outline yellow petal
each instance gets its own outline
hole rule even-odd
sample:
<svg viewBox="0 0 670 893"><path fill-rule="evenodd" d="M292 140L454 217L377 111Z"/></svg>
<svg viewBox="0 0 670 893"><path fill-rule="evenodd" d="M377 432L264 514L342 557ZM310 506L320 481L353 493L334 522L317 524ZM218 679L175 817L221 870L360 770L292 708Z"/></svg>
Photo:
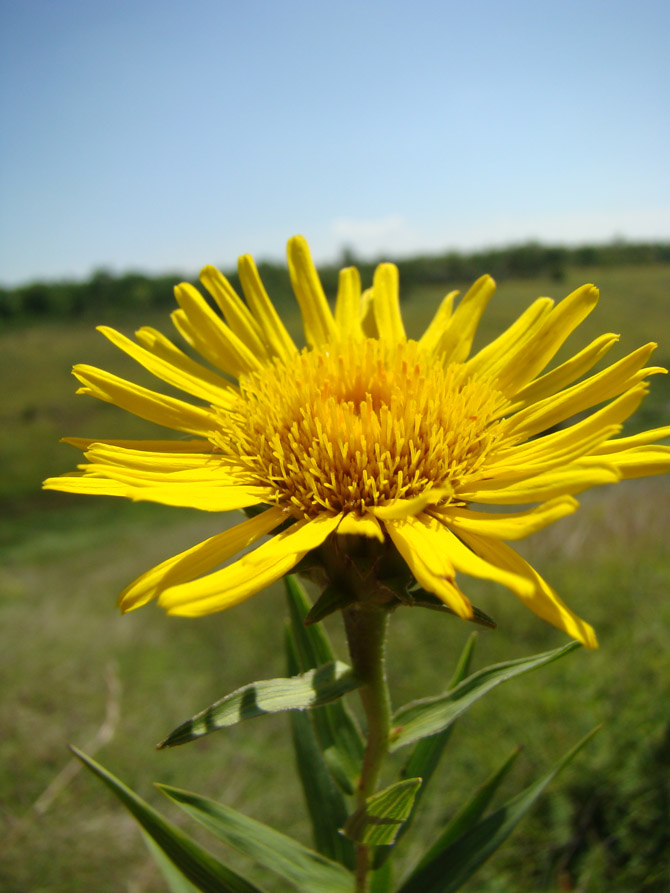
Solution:
<svg viewBox="0 0 670 893"><path fill-rule="evenodd" d="M64 492L89 495L105 495L123 497L128 497L130 488L122 482L75 473L49 478L44 481L42 485L43 489Z"/></svg>
<svg viewBox="0 0 670 893"><path fill-rule="evenodd" d="M464 485L456 490L456 496L467 502L502 505L514 505L539 502L568 494L576 494L591 487L616 482L621 479L621 475L613 463L602 462L597 465L580 460L567 467L553 470L544 474L540 474L520 483L498 488L495 481L485 481L474 482L472 486Z"/></svg>
<svg viewBox="0 0 670 893"><path fill-rule="evenodd" d="M670 447L659 445L646 445L616 453L608 453L606 457L616 468L620 474L622 479L629 479L661 474L670 472ZM596 461L600 458L596 456Z"/></svg>
<svg viewBox="0 0 670 893"><path fill-rule="evenodd" d="M210 265L202 269L200 277L202 283L214 299L221 310L227 323L235 334L258 359L268 360L268 354L263 341L260 327L250 312L224 275L217 269Z"/></svg>
<svg viewBox="0 0 670 893"><path fill-rule="evenodd" d="M78 365L73 368L73 373L84 386L77 393L86 393L113 404L151 422L170 428L206 437L210 431L216 427L216 421L210 410L188 404L183 401L154 392L91 366Z"/></svg>
<svg viewBox="0 0 670 893"><path fill-rule="evenodd" d="M418 496L407 499L397 499L388 505L371 507L370 511L378 518L382 520L393 520L406 518L421 513L427 506L436 504L453 494L453 488L446 487L427 490Z"/></svg>
<svg viewBox="0 0 670 893"><path fill-rule="evenodd" d="M535 378L546 366L555 355L566 339L594 308L597 304L599 292L592 284L587 284L571 293L544 317L542 326L520 356L515 351L508 355L505 365L500 371L497 378L497 386L504 394L510 394L519 390ZM521 355L524 362L518 362Z"/></svg>
<svg viewBox="0 0 670 893"><path fill-rule="evenodd" d="M104 450L98 451L94 449L87 452L86 457L93 463L86 469L96 475L118 480L139 487L147 487L167 485L200 484L211 486L215 492L218 487L246 486L249 481L242 478L238 469L231 469L228 465L221 466L215 455L210 455L205 462L195 465L183 464L174 460L170 463L153 463L127 457L123 458L120 453L110 457Z"/></svg>
<svg viewBox="0 0 670 893"><path fill-rule="evenodd" d="M309 347L317 347L336 340L337 329L317 272L315 268L305 239L301 236L295 236L288 241L288 262L291 281L301 310L305 335Z"/></svg>
<svg viewBox="0 0 670 893"><path fill-rule="evenodd" d="M575 381L592 368L611 348L619 339L619 335L613 334L606 334L597 338L581 351L548 373L535 380L513 396L514 403L519 402L525 405L529 405L558 392Z"/></svg>
<svg viewBox="0 0 670 893"><path fill-rule="evenodd" d="M242 288L246 299L258 323L271 355L287 360L297 353L297 349L266 292L259 275L255 263L250 255L244 255L238 259L238 271Z"/></svg>
<svg viewBox="0 0 670 893"><path fill-rule="evenodd" d="M272 492L266 488L247 486L223 485L215 486L210 483L193 483L187 479L177 483L170 483L124 472L112 466L102 468L102 472L97 471L101 466L86 466L87 474L71 474L47 479L43 485L44 489L58 490L64 492L125 497L137 501L149 501L167 505L191 508L214 512L227 511L244 508L272 500Z"/></svg>
<svg viewBox="0 0 670 893"><path fill-rule="evenodd" d="M479 578L491 580L500 583L522 597L529 596L534 588L527 578L506 570L496 565L492 564L468 547L445 526L438 522L433 531L436 544L442 548L457 571Z"/></svg>
<svg viewBox="0 0 670 893"><path fill-rule="evenodd" d="M437 311L424 333L419 340L420 348L427 353L432 353L434 352L445 329L452 315L454 301L459 292L455 290L449 293L443 298Z"/></svg>
<svg viewBox="0 0 670 893"><path fill-rule="evenodd" d="M495 540L469 533L463 533L463 538L468 544L488 561L497 564L500 568L519 576L524 576L531 585L530 594L516 593L522 602L539 617L557 627L590 649L598 648L598 644L593 628L580 618L565 605L556 593L528 563L511 548L499 540Z"/></svg>
<svg viewBox="0 0 670 893"><path fill-rule="evenodd" d="M367 513L361 516L352 513L348 513L343 516L337 530L337 534L348 535L356 535L365 536L369 538L375 538L381 542L384 542L384 535L381 527L376 518L372 515Z"/></svg>
<svg viewBox="0 0 670 893"><path fill-rule="evenodd" d="M495 380L502 367L507 364L512 356L516 356L522 353L525 347L539 330L543 320L554 306L554 302L549 298L537 298L506 331L489 343L467 361L466 368L468 375L476 375L481 376L488 380Z"/></svg>
<svg viewBox="0 0 670 893"><path fill-rule="evenodd" d="M617 396L633 387L651 374L666 371L658 367L641 369L656 345L651 343L642 347L598 373L556 394L550 396L517 412L506 420L506 432L517 437L527 438L552 426L586 409Z"/></svg>
<svg viewBox="0 0 670 893"><path fill-rule="evenodd" d="M357 269L353 267L340 270L338 282L338 290L335 309L335 321L341 338L358 340L363 337L360 312L361 302L361 285L360 276Z"/></svg>
<svg viewBox="0 0 670 893"><path fill-rule="evenodd" d="M135 501L149 501L171 506L192 508L212 512L230 511L272 501L272 492L266 488L246 486L212 486L212 484L194 484L187 481L179 484L160 484L152 486L128 486L128 496Z"/></svg>
<svg viewBox="0 0 670 893"><path fill-rule="evenodd" d="M303 520L271 539L226 568L199 579L166 589L159 597L159 603L168 613L186 616L198 616L222 610L242 601L274 582L287 573L310 551L318 547L337 527L341 519L341 515L330 516L324 515L312 520Z"/></svg>
<svg viewBox="0 0 670 893"><path fill-rule="evenodd" d="M445 363L462 363L467 359L479 321L496 288L494 280L486 275L479 278L471 287L462 299L448 323L436 347L436 354L441 355Z"/></svg>
<svg viewBox="0 0 670 893"><path fill-rule="evenodd" d="M96 329L103 334L108 340L161 380L181 390L215 405L230 406L230 397L231 383L201 367L176 348L168 358L163 358L136 344L120 333L106 326L100 326ZM199 374L201 369L203 374Z"/></svg>
<svg viewBox="0 0 670 893"><path fill-rule="evenodd" d="M624 451L632 448L650 444L663 439L670 437L670 426L660 427L661 428L651 429L628 437L612 440L608 440L602 444L592 452L596 455L603 455L611 453Z"/></svg>
<svg viewBox="0 0 670 893"><path fill-rule="evenodd" d="M361 320L361 327L366 338L378 338L379 334L376 323L374 312L373 289L370 288L363 291L361 298L360 316Z"/></svg>
<svg viewBox="0 0 670 893"><path fill-rule="evenodd" d="M554 499L528 510L514 513L480 512L458 507L432 510L442 521L458 533L463 531L506 540L514 540L524 538L542 529L546 526L575 511L578 507L578 502L570 496Z"/></svg>
<svg viewBox="0 0 670 893"><path fill-rule="evenodd" d="M431 534L431 527L440 523L431 519L423 520L412 517L402 520L390 520L385 522L385 527L399 552L420 586L436 595L459 616L469 620L473 615L472 607L468 599L458 588L455 583L455 569L442 549L436 547L435 538Z"/></svg>
<svg viewBox="0 0 670 893"><path fill-rule="evenodd" d="M107 440L103 443L106 446L138 451L145 451L157 453L165 452L184 453L190 452L203 453L213 448L209 440L152 440L148 441L132 440ZM61 442L74 446L81 450L86 450L92 445L100 443L99 439L71 437L61 438Z"/></svg>
<svg viewBox="0 0 670 893"><path fill-rule="evenodd" d="M138 342L147 350L158 358L175 366L199 381L207 383L212 386L211 390L219 394L214 402L220 406L232 401L237 390L230 381L202 364L193 360L177 347L165 335L150 327L142 327L135 332ZM225 392L225 398L221 392Z"/></svg>
<svg viewBox="0 0 670 893"><path fill-rule="evenodd" d="M92 442L86 452L86 458L92 463L99 463L103 465L116 465L138 471L161 473L178 472L188 469L200 470L214 467L218 468L225 474L229 474L231 470L228 465L223 463L219 454L211 452L207 453L155 451L129 448L106 442Z"/></svg>
<svg viewBox="0 0 670 893"><path fill-rule="evenodd" d="M278 507L273 507L245 521L222 533L214 536L183 552L161 563L143 574L125 588L119 597L118 604L124 612L138 608L159 595L162 591L171 586L179 585L209 572L218 565L226 561L270 532L286 519L286 513Z"/></svg>
<svg viewBox="0 0 670 893"><path fill-rule="evenodd" d="M580 461L605 439L621 431L621 425L611 425L586 435L562 441L554 452L550 449L544 450L541 445L535 449L515 455L507 462L503 460L485 466L469 478L468 486L474 487L478 480L483 487L492 487L499 488L519 483L564 467L574 462ZM609 460L601 459L600 464Z"/></svg>
<svg viewBox="0 0 670 893"><path fill-rule="evenodd" d="M106 443L93 443L85 454L94 471L103 475L105 467L117 468L137 477L143 477L147 480L158 479L172 480L195 479L200 476L202 480L218 480L222 483L232 481L240 484L240 469L222 461L219 453L182 453L152 452L148 450L133 450Z"/></svg>
<svg viewBox="0 0 670 893"><path fill-rule="evenodd" d="M246 343L235 334L219 317L195 288L188 283L183 283L175 287L175 296L188 321L188 329L190 337L200 353L225 372L239 379L243 375L260 368L260 362Z"/></svg>
<svg viewBox="0 0 670 893"><path fill-rule="evenodd" d="M375 271L373 282L373 305L376 324L380 339L391 346L395 346L407 340L400 311L398 268L393 264L386 263L378 266Z"/></svg>
<svg viewBox="0 0 670 893"><path fill-rule="evenodd" d="M501 450L492 455L483 473L492 478L498 478L505 466L520 469L519 479L523 479L523 468L530 465L544 464L547 470L560 464L567 464L585 454L593 452L603 441L617 433L621 428L621 424L633 414L648 391L645 385L638 385L618 397L601 409L591 414L581 421L561 430L539 437L520 445Z"/></svg>

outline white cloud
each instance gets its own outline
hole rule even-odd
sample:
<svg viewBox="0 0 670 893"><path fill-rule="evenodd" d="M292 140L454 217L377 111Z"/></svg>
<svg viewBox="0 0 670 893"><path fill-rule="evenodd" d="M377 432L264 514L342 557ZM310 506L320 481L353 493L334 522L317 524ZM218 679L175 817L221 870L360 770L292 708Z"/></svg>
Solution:
<svg viewBox="0 0 670 893"><path fill-rule="evenodd" d="M399 214L394 214L383 217L369 219L337 218L330 225L331 237L336 243L338 248L351 248L357 257L368 258L375 258L385 255L400 255L420 250L421 240L403 217Z"/></svg>

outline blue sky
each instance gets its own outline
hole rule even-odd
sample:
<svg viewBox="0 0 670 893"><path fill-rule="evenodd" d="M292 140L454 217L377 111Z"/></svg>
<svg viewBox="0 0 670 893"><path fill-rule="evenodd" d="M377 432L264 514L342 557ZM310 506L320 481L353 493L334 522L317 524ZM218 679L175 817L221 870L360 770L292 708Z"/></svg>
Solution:
<svg viewBox="0 0 670 893"><path fill-rule="evenodd" d="M318 259L335 259L346 244L363 257L512 243L531 238L571 243L625 237L670 239L669 117L668 113L670 2L581 0L556 3L482 0L393 2L334 0L218 0L115 0L5 0L1 8L0 282L11 284L38 278L83 277L96 268L195 271L208 262L229 266L240 253L280 259L290 234L306 234Z"/></svg>

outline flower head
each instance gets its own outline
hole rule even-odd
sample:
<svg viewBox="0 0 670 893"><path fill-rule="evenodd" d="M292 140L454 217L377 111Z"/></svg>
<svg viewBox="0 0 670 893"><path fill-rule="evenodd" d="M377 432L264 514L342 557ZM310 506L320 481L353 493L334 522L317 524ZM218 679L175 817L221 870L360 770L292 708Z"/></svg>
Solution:
<svg viewBox="0 0 670 893"><path fill-rule="evenodd" d="M407 339L400 312L397 268L388 263L377 267L372 288L363 293L356 269L341 270L334 314L330 309L304 239L295 236L288 246L289 270L302 316L307 347L299 350L280 320L248 255L241 258L238 269L246 303L215 268L206 267L201 278L221 315L189 284L178 285L173 323L185 340L208 364L197 362L154 329L140 328L135 342L104 326L103 334L161 380L185 392L197 403L162 395L87 365L73 369L85 392L194 439L137 442L69 440L84 450L87 461L77 473L47 480L45 487L70 492L114 495L212 511L249 510L250 518L142 574L119 597L125 611L156 598L169 613L193 616L221 610L242 601L293 569L306 556L341 549L355 536L404 561L414 580L459 616L470 619L474 609L459 587L461 574L491 579L511 589L532 611L592 648L597 643L592 628L571 611L536 571L507 544L576 510L575 494L591 486L670 470L670 448L656 444L670 432L664 427L630 437L615 437L647 392L646 377L665 369L644 366L656 345L648 344L601 371L587 374L619 338L607 333L549 372L543 372L566 339L596 305L598 290L587 284L556 305L550 298L538 298L504 333L473 355L471 348L477 324L496 287L491 277L481 277L454 308L455 292L446 297L420 339ZM273 532L272 537L221 570L215 568ZM485 511L486 506L530 506L517 511Z"/></svg>

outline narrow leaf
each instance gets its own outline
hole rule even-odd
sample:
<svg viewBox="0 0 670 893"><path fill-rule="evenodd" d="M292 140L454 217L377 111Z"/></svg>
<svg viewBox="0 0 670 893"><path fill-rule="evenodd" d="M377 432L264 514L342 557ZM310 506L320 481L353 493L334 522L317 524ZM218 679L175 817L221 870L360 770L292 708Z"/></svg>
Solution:
<svg viewBox="0 0 670 893"><path fill-rule="evenodd" d="M370 873L369 880L370 889L368 893L392 893L393 885L392 864L392 860L387 860L381 866ZM391 853L394 850L390 847L385 847L378 851Z"/></svg>
<svg viewBox="0 0 670 893"><path fill-rule="evenodd" d="M401 773L404 778L418 777L422 778L422 784L417 793L411 814L400 830L396 843L406 834L416 814L419 802L426 792L427 786L436 769L453 729L453 724L442 731L430 736L421 739L416 743L410 756ZM458 685L465 677L469 669L477 637L475 632L467 640L459 658L456 668L448 685L448 691ZM391 851L387 849L379 849L375 855L375 867L380 867L389 856Z"/></svg>
<svg viewBox="0 0 670 893"><path fill-rule="evenodd" d="M71 751L102 781L111 789L147 833L190 882L203 893L263 893L260 889L252 884L220 862L189 837L162 817L157 811L133 792L119 780L91 758L72 746Z"/></svg>
<svg viewBox="0 0 670 893"><path fill-rule="evenodd" d="M446 826L435 843L420 861L419 868L431 861L456 840L472 828L484 814L500 784L511 768L520 752L520 748L516 748L499 768L478 788L474 792L455 814Z"/></svg>
<svg viewBox="0 0 670 893"><path fill-rule="evenodd" d="M417 796L417 802L425 792L427 783L433 774L449 737L452 727L451 725L442 731L418 741L402 772L404 777L421 777L423 781L422 787ZM453 675L447 687L447 691L451 691L464 680L469 670L476 641L477 635L473 633L468 639L464 647Z"/></svg>
<svg viewBox="0 0 670 893"><path fill-rule="evenodd" d="M352 794L359 774L364 750L363 740L353 717L343 702L339 701L311 713L318 743L325 762L334 779L346 794ZM333 652L323 627L318 622L305 627L305 619L311 607L311 603L302 586L294 576L288 575L285 579L292 633L301 670L304 672L334 660Z"/></svg>
<svg viewBox="0 0 670 893"><path fill-rule="evenodd" d="M311 602L298 578L293 575L284 576L291 625L297 648L298 656L302 672L335 660L335 656L323 626L317 623L306 628L305 620L312 607Z"/></svg>
<svg viewBox="0 0 670 893"><path fill-rule="evenodd" d="M577 754L599 729L599 726L586 736L544 776L454 841L430 862L420 865L396 893L452 893L460 888L504 841L518 823L530 809L549 784Z"/></svg>
<svg viewBox="0 0 670 893"><path fill-rule="evenodd" d="M320 752L311 719L304 711L290 711L289 719L298 772L312 825L314 844L318 852L350 869L354 867L354 851L352 843L339 832L347 818L348 811L343 794L334 782ZM287 665L289 674L294 675L299 671L293 638L289 628L286 637Z"/></svg>
<svg viewBox="0 0 670 893"><path fill-rule="evenodd" d="M394 731L391 737L391 747L392 751L425 737L444 730L459 716L481 697L502 683L559 659L580 646L578 642L572 642L558 649L530 657L498 664L481 670L467 678L452 690L436 697L420 700L400 708L393 717Z"/></svg>
<svg viewBox="0 0 670 893"><path fill-rule="evenodd" d="M170 893L194 893L197 889L176 867L159 846L154 841L141 827L140 832L148 849L152 856L165 882Z"/></svg>
<svg viewBox="0 0 670 893"><path fill-rule="evenodd" d="M183 723L158 745L158 749L183 744L218 730L261 715L289 710L305 709L320 706L336 699L359 686L349 666L339 662L331 662L294 677L260 681L249 684L226 696L192 718Z"/></svg>
<svg viewBox="0 0 670 893"><path fill-rule="evenodd" d="M157 785L165 794L222 841L253 859L263 866L285 878L300 891L314 893L350 893L352 886L352 874L340 865L324 857L289 837L224 805L192 793L165 785Z"/></svg>
<svg viewBox="0 0 670 893"><path fill-rule="evenodd" d="M354 812L345 825L344 832L347 836L358 843L379 846L389 846L394 843L401 826L410 814L418 790L421 785L421 778L414 778L401 781L367 798L365 804Z"/></svg>

